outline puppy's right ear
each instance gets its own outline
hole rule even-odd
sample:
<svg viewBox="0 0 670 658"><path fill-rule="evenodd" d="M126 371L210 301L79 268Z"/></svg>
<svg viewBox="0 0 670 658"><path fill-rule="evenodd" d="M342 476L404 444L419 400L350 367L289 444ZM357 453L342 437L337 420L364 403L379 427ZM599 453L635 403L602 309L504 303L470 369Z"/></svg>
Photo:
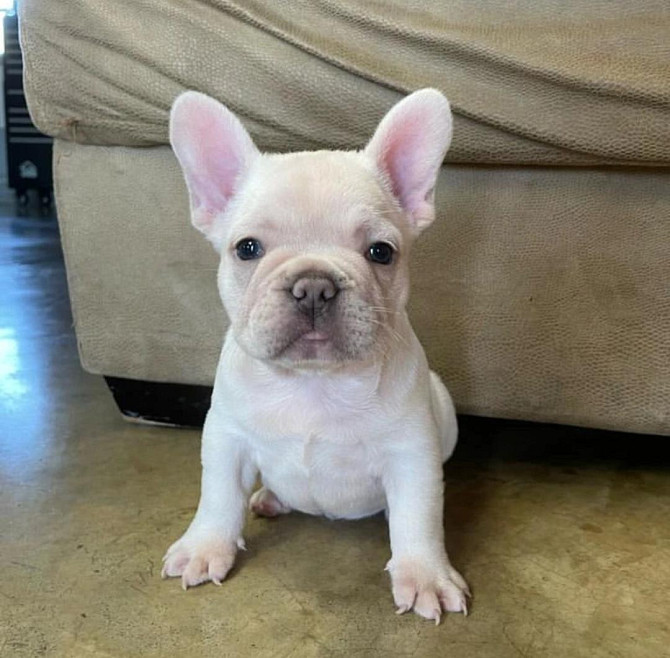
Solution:
<svg viewBox="0 0 670 658"><path fill-rule="evenodd" d="M189 194L192 223L212 242L218 251L221 246L221 233L217 225L236 189L237 184L259 152L238 118L222 104L208 96L197 92L187 91L179 96L173 104L170 116L170 142L182 168Z"/></svg>

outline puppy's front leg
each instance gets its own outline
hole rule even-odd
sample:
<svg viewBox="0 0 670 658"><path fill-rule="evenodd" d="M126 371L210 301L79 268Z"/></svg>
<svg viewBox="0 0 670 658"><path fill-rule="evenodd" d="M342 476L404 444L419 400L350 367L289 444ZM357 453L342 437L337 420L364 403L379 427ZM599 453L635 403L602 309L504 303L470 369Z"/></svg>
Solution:
<svg viewBox="0 0 670 658"><path fill-rule="evenodd" d="M412 609L418 614L439 623L441 612L447 611L468 613L466 598L469 594L468 587L461 575L450 565L444 545L442 465L437 451L423 450L421 454L408 450L403 450L394 455L385 465L383 478L386 495L392 556L387 566L391 576L393 596L400 614Z"/></svg>
<svg viewBox="0 0 670 658"><path fill-rule="evenodd" d="M246 456L242 439L230 433L225 422L225 414L213 406L208 414L203 431L201 456L203 469L200 501L194 518L185 534L169 548L164 558L163 577L181 577L184 589L210 580L219 586L233 565L237 549L244 547L242 532L248 498L256 477L256 470Z"/></svg>

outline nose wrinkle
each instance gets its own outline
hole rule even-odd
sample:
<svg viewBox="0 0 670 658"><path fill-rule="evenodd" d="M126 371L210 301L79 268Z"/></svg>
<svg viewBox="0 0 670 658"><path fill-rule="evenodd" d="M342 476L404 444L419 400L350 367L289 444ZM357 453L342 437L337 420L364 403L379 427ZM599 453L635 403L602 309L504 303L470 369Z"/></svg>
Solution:
<svg viewBox="0 0 670 658"><path fill-rule="evenodd" d="M280 277L285 288L290 290L296 281L305 277L328 278L334 283L337 290L339 291L355 287L355 282L351 272L347 272L351 265L337 258L335 258L307 254L305 255L298 255L284 263Z"/></svg>

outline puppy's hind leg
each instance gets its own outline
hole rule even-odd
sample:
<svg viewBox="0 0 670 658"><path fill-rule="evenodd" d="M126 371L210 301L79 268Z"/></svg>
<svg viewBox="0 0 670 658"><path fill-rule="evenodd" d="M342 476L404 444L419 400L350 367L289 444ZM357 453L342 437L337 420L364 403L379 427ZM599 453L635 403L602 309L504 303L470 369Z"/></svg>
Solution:
<svg viewBox="0 0 670 658"><path fill-rule="evenodd" d="M269 517L274 517L291 512L291 508L283 504L272 491L263 486L251 496L249 506L251 511L258 516Z"/></svg>
<svg viewBox="0 0 670 658"><path fill-rule="evenodd" d="M438 375L432 371L430 372L431 388L431 399L433 412L438 429L441 442L442 454L442 460L444 464L451 456L457 443L458 435L458 428L455 410L451 397L448 391Z"/></svg>

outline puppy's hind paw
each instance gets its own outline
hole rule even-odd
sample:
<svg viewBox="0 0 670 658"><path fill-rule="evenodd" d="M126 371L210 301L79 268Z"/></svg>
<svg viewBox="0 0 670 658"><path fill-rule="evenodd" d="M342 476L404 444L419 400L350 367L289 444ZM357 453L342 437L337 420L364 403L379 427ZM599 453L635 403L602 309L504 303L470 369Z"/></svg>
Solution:
<svg viewBox="0 0 670 658"><path fill-rule="evenodd" d="M289 513L291 508L283 504L276 496L273 492L265 487L262 487L251 496L249 506L251 511L258 516L269 517L275 517L280 515Z"/></svg>

